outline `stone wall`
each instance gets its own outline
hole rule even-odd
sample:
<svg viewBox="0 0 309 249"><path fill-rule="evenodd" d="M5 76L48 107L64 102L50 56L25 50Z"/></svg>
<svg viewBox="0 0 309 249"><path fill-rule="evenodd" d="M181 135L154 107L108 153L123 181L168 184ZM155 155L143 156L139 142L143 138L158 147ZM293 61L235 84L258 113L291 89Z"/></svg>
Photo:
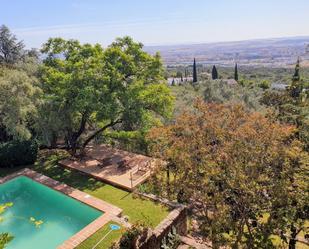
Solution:
<svg viewBox="0 0 309 249"><path fill-rule="evenodd" d="M168 234L172 229L172 227L175 227L178 234L181 235L186 235L187 231L187 211L185 207L178 207L169 213L169 214L149 235L145 242L138 247L141 249L160 249L161 243L164 237L166 237Z"/></svg>
<svg viewBox="0 0 309 249"><path fill-rule="evenodd" d="M153 195L150 195L138 193L141 197L148 198L161 203L168 206L173 209L163 221L153 230L149 234L147 238L144 243L140 244L138 248L143 249L160 249L161 243L164 237L166 237L171 230L172 232L172 227L175 227L178 234L181 235L187 235L187 210L186 206L177 203L173 203L163 199L157 197Z"/></svg>

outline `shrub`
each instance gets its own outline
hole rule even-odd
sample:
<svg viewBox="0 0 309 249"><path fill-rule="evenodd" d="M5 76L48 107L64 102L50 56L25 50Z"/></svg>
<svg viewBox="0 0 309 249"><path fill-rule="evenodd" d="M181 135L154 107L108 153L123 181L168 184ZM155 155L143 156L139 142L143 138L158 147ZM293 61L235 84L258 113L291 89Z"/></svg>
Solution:
<svg viewBox="0 0 309 249"><path fill-rule="evenodd" d="M15 141L5 142L7 143L0 144L0 167L12 167L16 166L33 164L37 158L38 146L35 140L20 141L16 140Z"/></svg>
<svg viewBox="0 0 309 249"><path fill-rule="evenodd" d="M132 249L139 248L139 245L143 243L147 239L148 229L144 224L134 224L133 226L124 233L120 239L119 243L116 245L114 245L110 248L115 249Z"/></svg>
<svg viewBox="0 0 309 249"><path fill-rule="evenodd" d="M265 90L270 88L270 83L266 80L263 81L259 83L259 87Z"/></svg>

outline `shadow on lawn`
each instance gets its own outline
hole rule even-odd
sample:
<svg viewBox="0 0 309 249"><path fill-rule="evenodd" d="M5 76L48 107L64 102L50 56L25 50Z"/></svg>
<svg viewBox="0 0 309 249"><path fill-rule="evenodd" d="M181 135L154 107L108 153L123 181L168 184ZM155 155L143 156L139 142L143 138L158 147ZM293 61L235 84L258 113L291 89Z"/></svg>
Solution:
<svg viewBox="0 0 309 249"><path fill-rule="evenodd" d="M66 184L74 188L81 190L89 190L93 191L105 185L105 184L90 177L82 174L79 172L69 170L62 167L58 165L58 161L65 158L69 156L67 152L62 150L58 150L54 151L41 151L37 161L31 168L36 171L53 179Z"/></svg>

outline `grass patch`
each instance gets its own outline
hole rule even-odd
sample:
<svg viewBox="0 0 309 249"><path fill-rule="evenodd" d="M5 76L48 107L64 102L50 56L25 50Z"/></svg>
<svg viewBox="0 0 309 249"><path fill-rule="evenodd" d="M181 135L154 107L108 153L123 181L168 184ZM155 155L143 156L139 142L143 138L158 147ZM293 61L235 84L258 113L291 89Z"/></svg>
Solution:
<svg viewBox="0 0 309 249"><path fill-rule="evenodd" d="M78 246L77 245L76 249L87 249L91 248L105 236L110 230L109 224L116 224L118 223L110 222L104 226L89 238L87 239ZM124 228L119 229L121 230L117 230L113 231L107 235L105 239L95 248L100 249L105 249L110 248L110 247L113 243L114 242L120 239L121 236L125 230Z"/></svg>

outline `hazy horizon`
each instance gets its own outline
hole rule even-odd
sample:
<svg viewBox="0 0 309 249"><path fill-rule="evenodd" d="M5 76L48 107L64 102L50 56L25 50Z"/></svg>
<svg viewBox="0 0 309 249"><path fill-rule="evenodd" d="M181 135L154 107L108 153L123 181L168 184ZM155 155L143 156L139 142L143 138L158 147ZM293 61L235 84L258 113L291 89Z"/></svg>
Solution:
<svg viewBox="0 0 309 249"><path fill-rule="evenodd" d="M27 47L39 47L50 37L62 37L66 39L77 39L84 43L99 43L105 46L109 44L117 37L128 35L148 46L172 45L209 43L278 38L290 37L309 36L309 31L306 24L309 23L309 17L307 13L309 9L309 0L299 0L296 5L294 0L264 0L256 1L236 0L232 1L226 0L217 1L203 0L197 0L190 2L186 0L161 0L151 1L133 0L129 1L123 0L108 1L104 0L71 0L63 1L59 0L47 1L32 0L24 1L13 0L9 1L0 0L3 11L0 18L0 24L5 24L16 34L18 38L24 40Z"/></svg>

